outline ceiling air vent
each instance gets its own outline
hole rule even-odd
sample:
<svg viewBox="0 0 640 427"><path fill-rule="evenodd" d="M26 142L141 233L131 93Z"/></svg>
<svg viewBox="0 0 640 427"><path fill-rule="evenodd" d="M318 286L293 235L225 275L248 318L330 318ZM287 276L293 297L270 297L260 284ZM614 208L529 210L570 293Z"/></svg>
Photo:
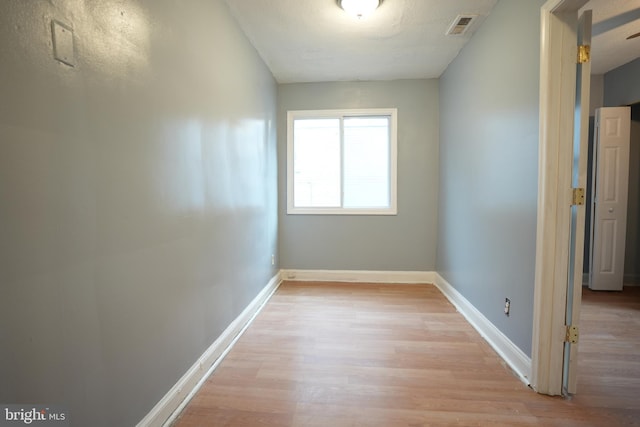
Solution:
<svg viewBox="0 0 640 427"><path fill-rule="evenodd" d="M467 32L473 22L478 15L458 15L452 23L445 34L450 35L461 35Z"/></svg>

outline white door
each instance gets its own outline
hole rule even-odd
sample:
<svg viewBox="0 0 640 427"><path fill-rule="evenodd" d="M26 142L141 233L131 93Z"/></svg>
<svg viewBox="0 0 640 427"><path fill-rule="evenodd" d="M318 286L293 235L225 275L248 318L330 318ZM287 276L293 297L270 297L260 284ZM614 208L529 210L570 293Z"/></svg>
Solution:
<svg viewBox="0 0 640 427"><path fill-rule="evenodd" d="M592 242L590 256L589 289L596 290L622 291L623 284L628 187L630 136L630 107L609 107L596 110L594 141L592 224L591 230Z"/></svg>
<svg viewBox="0 0 640 427"><path fill-rule="evenodd" d="M572 170L571 187L577 189L585 189L587 179L587 157L589 114L591 62L588 58L584 57L577 63L576 74L576 96L574 110L574 120ZM586 208L583 203L575 201L571 208L569 256L568 265L567 296L565 318L565 325L578 326L580 316L585 227L585 220ZM566 395L576 393L578 344L570 339L564 343L562 393ZM591 46L592 10L586 10L579 17L577 38L578 46Z"/></svg>

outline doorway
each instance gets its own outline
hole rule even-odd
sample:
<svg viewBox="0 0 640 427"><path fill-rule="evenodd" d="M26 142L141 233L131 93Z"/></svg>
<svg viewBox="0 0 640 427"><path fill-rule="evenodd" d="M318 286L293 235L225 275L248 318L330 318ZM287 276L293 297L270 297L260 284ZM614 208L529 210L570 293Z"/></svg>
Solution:
<svg viewBox="0 0 640 427"><path fill-rule="evenodd" d="M591 291L585 286L582 291L583 299L580 321L580 347L577 380L577 400L604 401L610 402L618 408L620 413L635 414L636 420L640 405L637 401L626 397L637 396L640 385L637 374L629 366L637 366L637 358L640 340L634 329L627 327L638 321L638 307L640 295L640 288L626 286L640 283L640 208L640 99L631 88L640 86L640 80L637 72L629 72L630 68L628 63L618 68L593 76L591 93L592 105L590 113L586 204L591 207L592 191L592 171L594 140L594 123L595 109L601 107L631 106L631 121L626 238L624 262L624 290L620 292L609 292ZM583 283L587 285L590 266L589 254L591 245L591 209L587 209L585 233ZM610 18L611 22L623 20ZM598 59L595 52L594 61Z"/></svg>
<svg viewBox="0 0 640 427"><path fill-rule="evenodd" d="M575 68L578 11L586 4L587 0L549 0L542 6L540 89L540 137L537 238L536 249L536 273L534 299L534 314L531 371L531 386L540 393L558 395L562 393L563 363L563 350L565 341L569 336L569 328L565 322L565 314L567 302L569 238L570 234L570 205L571 173L569 165L572 159L572 154L567 142L572 140L576 77ZM580 289L582 280L578 280L577 285Z"/></svg>
<svg viewBox="0 0 640 427"><path fill-rule="evenodd" d="M536 260L531 375L531 385L537 392L552 395L562 395L565 361L565 347L569 329L566 322L569 285L575 289L575 279L569 284L570 259L571 247L572 208L575 192L569 191L573 185L574 146L574 121L576 110L576 88L577 76L576 61L578 50L578 12L587 0L549 0L543 6L541 12L540 121L538 206L536 248ZM572 300L574 317L579 314L579 292L575 292ZM582 271L581 246L576 245L573 251L580 263L578 271ZM573 234L581 240L582 234ZM574 357L572 367L578 361Z"/></svg>

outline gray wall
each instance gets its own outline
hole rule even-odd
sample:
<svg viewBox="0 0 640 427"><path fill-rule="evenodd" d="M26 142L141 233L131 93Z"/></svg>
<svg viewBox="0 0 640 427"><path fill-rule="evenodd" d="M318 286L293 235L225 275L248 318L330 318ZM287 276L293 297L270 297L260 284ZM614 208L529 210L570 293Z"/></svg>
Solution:
<svg viewBox="0 0 640 427"><path fill-rule="evenodd" d="M73 426L133 426L148 412L276 273L269 260L277 248L276 82L246 39L221 0L167 1L40 1L4 0L0 5L0 310L0 402L68 404ZM76 64L73 68L52 59L51 20L56 19L74 27Z"/></svg>
<svg viewBox="0 0 640 427"><path fill-rule="evenodd" d="M629 105L635 104L632 109L630 152L629 184L627 218L627 228L624 269L625 283L634 284L640 284L640 58L637 59L606 73L604 77L604 105L610 107Z"/></svg>
<svg viewBox="0 0 640 427"><path fill-rule="evenodd" d="M598 75L591 75L590 90L590 104L589 113L590 117L595 117L595 109L602 107L604 103L604 75L600 74Z"/></svg>
<svg viewBox="0 0 640 427"><path fill-rule="evenodd" d="M500 1L482 26L441 77L440 96L440 184L437 271L523 351L530 355L532 333L537 199L538 129L540 9L545 0L530 1ZM503 313L505 296L511 299L511 317L506 317Z"/></svg>
<svg viewBox="0 0 640 427"><path fill-rule="evenodd" d="M278 138L280 175L279 182L280 197L279 202L280 223L279 232L281 267L290 269L383 270L434 271L437 227L438 133L438 80L404 80L406 81L287 84L278 86ZM381 108L385 107L398 108L398 216L358 216L286 215L286 114L287 110L362 108Z"/></svg>
<svg viewBox="0 0 640 427"><path fill-rule="evenodd" d="M616 106L629 105L640 102L640 57L637 59L608 72L604 76L604 106Z"/></svg>
<svg viewBox="0 0 640 427"><path fill-rule="evenodd" d="M587 177L586 188L587 192L585 206L591 206L591 181L593 146L594 136L595 110L602 107L604 103L604 75L591 75L590 94L590 107L588 147L587 172ZM583 258L583 273L588 274L590 261L589 257L590 253L590 245L591 239L590 235L591 211L588 207L585 213L585 234ZM586 276L583 275L583 280L586 284Z"/></svg>

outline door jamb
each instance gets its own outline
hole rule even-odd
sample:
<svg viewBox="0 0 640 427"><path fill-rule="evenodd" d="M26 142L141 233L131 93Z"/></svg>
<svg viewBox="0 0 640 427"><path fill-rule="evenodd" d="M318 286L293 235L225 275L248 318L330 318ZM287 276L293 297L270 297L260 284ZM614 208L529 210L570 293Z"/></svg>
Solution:
<svg viewBox="0 0 640 427"><path fill-rule="evenodd" d="M541 9L540 94L540 126L538 196L533 332L532 348L531 385L537 392L552 395L562 394L562 372L569 255L572 146L575 100L578 11L588 0L548 0Z"/></svg>

